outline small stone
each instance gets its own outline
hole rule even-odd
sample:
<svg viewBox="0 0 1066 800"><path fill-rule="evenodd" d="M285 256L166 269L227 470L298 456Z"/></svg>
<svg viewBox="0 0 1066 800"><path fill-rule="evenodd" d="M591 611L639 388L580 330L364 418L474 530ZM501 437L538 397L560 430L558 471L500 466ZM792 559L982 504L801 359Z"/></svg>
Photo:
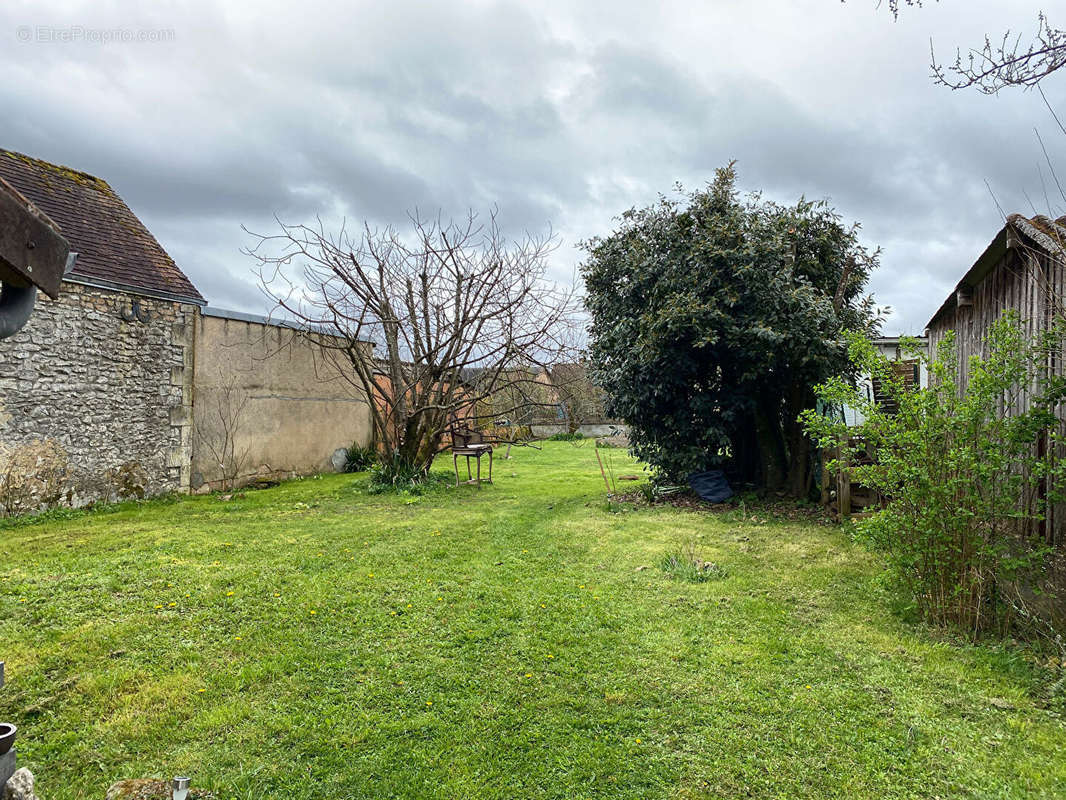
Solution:
<svg viewBox="0 0 1066 800"><path fill-rule="evenodd" d="M330 458L331 465L335 472L344 472L347 462L347 450L343 448L337 448L332 454Z"/></svg>
<svg viewBox="0 0 1066 800"><path fill-rule="evenodd" d="M4 787L4 800L38 800L34 790L34 777L28 769L24 768L20 768L13 774Z"/></svg>

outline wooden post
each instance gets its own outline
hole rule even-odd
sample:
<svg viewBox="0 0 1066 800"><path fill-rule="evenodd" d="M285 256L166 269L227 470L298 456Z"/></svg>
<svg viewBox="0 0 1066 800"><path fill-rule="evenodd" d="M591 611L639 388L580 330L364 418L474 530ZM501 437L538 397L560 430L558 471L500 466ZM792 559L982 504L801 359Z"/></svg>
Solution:
<svg viewBox="0 0 1066 800"><path fill-rule="evenodd" d="M837 492L838 518L839 522L843 523L851 517L851 484L850 471L848 467L848 457L847 442L846 438L840 448L838 460L842 464L837 476L838 488Z"/></svg>

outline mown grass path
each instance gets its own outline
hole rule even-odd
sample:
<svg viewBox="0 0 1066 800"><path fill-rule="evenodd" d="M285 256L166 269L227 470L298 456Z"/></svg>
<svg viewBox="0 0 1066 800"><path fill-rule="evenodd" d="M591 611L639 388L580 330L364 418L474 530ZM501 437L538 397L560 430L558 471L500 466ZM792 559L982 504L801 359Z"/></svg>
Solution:
<svg viewBox="0 0 1066 800"><path fill-rule="evenodd" d="M367 495L364 477L339 475L300 481L226 501L203 496L0 529L0 639L10 681L0 692L0 717L20 725L20 760L37 773L45 800L98 799L115 778L188 773L223 798L688 798L703 797L1054 798L1066 796L1066 722L1044 706L1044 674L1016 649L960 644L898 618L880 585L878 561L831 527L737 512L716 516L667 509L609 512L591 444L549 443L542 452L522 448L499 466L496 487L456 489L414 498ZM678 582L655 566L664 552L692 540L728 574L704 583ZM630 462L613 450L616 467Z"/></svg>

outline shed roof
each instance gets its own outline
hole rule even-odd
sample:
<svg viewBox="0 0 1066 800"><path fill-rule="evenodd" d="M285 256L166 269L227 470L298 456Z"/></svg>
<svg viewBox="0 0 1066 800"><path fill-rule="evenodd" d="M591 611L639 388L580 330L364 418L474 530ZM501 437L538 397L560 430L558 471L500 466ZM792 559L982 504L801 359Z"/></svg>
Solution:
<svg viewBox="0 0 1066 800"><path fill-rule="evenodd" d="M205 302L201 294L135 214L105 181L89 174L0 148L0 175L56 223L78 257L70 277L98 285L200 304Z"/></svg>
<svg viewBox="0 0 1066 800"><path fill-rule="evenodd" d="M974 289L994 269L1008 249L1017 243L1017 237L1053 257L1066 260L1066 216L1053 220L1043 215L1027 218L1019 214L1013 214L1007 217L1007 222L977 260L965 274L926 325L931 328L940 316L955 308L959 290Z"/></svg>

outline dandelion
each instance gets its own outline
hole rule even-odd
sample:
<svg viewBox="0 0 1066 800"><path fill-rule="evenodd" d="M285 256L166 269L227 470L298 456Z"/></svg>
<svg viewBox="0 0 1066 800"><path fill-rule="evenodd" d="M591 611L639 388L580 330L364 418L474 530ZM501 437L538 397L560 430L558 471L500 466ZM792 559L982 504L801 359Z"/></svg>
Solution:
<svg viewBox="0 0 1066 800"><path fill-rule="evenodd" d="M413 607L412 604L407 604L407 608L411 608Z"/></svg>
<svg viewBox="0 0 1066 800"><path fill-rule="evenodd" d="M551 653L547 654L547 658L549 659L553 659L554 658L553 654L549 654Z"/></svg>
<svg viewBox="0 0 1066 800"><path fill-rule="evenodd" d="M368 578L372 578L374 577L374 573L370 572L372 573L368 573Z"/></svg>
<svg viewBox="0 0 1066 800"><path fill-rule="evenodd" d="M191 593L186 593L185 597L187 598L191 598Z"/></svg>
<svg viewBox="0 0 1066 800"><path fill-rule="evenodd" d="M232 596L236 593L234 591L230 591L226 593L227 598L228 597Z"/></svg>
<svg viewBox="0 0 1066 800"><path fill-rule="evenodd" d="M274 596L276 598L280 598L281 596L281 594L279 593L275 593Z"/></svg>
<svg viewBox="0 0 1066 800"><path fill-rule="evenodd" d="M157 604L153 607L156 609L161 609L164 607L160 604Z"/></svg>
<svg viewBox="0 0 1066 800"><path fill-rule="evenodd" d="M312 615L314 615L317 613L315 609L314 611L313 609L308 612Z"/></svg>
<svg viewBox="0 0 1066 800"><path fill-rule="evenodd" d="M810 684L807 684L805 688L809 690L813 688L812 687Z"/></svg>
<svg viewBox="0 0 1066 800"><path fill-rule="evenodd" d="M170 607L174 607L176 606L176 602L171 602L167 604Z"/></svg>
<svg viewBox="0 0 1066 800"><path fill-rule="evenodd" d="M636 738L635 741L636 744L640 745L642 741L640 738Z"/></svg>
<svg viewBox="0 0 1066 800"><path fill-rule="evenodd" d="M532 673L526 673L525 677L527 678L531 678L533 677Z"/></svg>
<svg viewBox="0 0 1066 800"><path fill-rule="evenodd" d="M243 638L240 636L234 636L235 640L240 640Z"/></svg>
<svg viewBox="0 0 1066 800"><path fill-rule="evenodd" d="M546 605L542 603L540 606L542 609L546 609Z"/></svg>
<svg viewBox="0 0 1066 800"><path fill-rule="evenodd" d="M199 690L198 688L198 693L204 693L206 690L204 688L200 688Z"/></svg>
<svg viewBox="0 0 1066 800"><path fill-rule="evenodd" d="M429 707L433 705L433 702L431 701L426 701L426 706Z"/></svg>

